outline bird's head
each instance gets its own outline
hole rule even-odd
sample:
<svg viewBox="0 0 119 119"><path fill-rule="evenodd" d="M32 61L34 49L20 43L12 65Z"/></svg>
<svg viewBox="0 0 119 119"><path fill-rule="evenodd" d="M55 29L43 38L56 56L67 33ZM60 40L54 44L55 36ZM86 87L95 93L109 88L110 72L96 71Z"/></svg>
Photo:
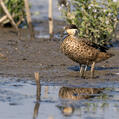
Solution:
<svg viewBox="0 0 119 119"><path fill-rule="evenodd" d="M78 27L77 29L76 25L72 24L70 25L65 27L64 30L65 28L65 33L68 33L66 34L74 36L78 35Z"/></svg>

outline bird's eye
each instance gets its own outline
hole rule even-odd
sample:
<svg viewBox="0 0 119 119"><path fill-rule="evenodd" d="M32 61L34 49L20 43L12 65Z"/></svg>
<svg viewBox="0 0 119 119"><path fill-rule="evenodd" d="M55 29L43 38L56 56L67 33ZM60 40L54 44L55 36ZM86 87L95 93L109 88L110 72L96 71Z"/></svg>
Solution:
<svg viewBox="0 0 119 119"><path fill-rule="evenodd" d="M66 28L64 25L63 29L65 30Z"/></svg>

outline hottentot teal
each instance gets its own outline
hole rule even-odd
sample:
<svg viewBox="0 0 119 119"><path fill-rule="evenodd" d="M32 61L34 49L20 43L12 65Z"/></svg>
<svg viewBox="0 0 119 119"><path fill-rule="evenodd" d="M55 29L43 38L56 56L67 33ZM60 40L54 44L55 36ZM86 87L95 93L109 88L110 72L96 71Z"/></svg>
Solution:
<svg viewBox="0 0 119 119"><path fill-rule="evenodd" d="M96 44L86 39L80 38L77 36L78 32L78 30L76 26L75 25L71 25L67 27L65 27L65 32L69 33L68 34L63 40L61 44L61 51L67 56L75 62L79 63L80 67L80 76L82 77L84 75L84 71L83 66L84 64L87 68L88 65L91 65L91 77L94 77L94 71L95 63L96 63L106 60L111 57L115 55L112 54L107 52L107 48ZM85 69L86 71L86 68Z"/></svg>

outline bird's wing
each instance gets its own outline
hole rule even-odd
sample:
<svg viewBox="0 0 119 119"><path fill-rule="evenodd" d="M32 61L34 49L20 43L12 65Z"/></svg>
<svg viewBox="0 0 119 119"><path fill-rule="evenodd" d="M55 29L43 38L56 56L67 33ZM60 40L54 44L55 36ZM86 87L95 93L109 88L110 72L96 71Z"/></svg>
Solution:
<svg viewBox="0 0 119 119"><path fill-rule="evenodd" d="M95 43L90 41L86 39L80 39L89 46L90 46L99 50L102 52L106 52L106 50L110 49L106 47Z"/></svg>

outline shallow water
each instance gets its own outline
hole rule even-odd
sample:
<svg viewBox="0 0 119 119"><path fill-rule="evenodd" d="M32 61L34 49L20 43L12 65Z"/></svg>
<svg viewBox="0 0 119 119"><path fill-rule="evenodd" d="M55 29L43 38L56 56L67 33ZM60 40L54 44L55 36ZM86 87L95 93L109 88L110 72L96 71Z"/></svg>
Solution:
<svg viewBox="0 0 119 119"><path fill-rule="evenodd" d="M114 83L112 84L111 82L104 85L100 84L97 88L92 88L89 83L89 87L87 88L83 85L71 87L67 85L51 84L45 85L47 84L43 82L42 81L40 85L41 87L41 93L40 100L38 103L36 100L36 88L35 81L31 80L27 80L14 78L7 79L9 78L0 78L0 119L30 119L34 118L35 119L37 116L37 111L38 113L38 118L43 119L80 119L118 119L119 107L119 83ZM108 88L105 87L107 86Z"/></svg>

